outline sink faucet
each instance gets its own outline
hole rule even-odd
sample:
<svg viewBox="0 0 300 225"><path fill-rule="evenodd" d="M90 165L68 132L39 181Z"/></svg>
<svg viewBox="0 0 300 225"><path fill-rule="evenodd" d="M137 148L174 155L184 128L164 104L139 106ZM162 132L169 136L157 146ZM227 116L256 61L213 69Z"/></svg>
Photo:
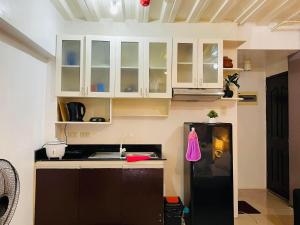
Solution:
<svg viewBox="0 0 300 225"><path fill-rule="evenodd" d="M119 150L120 154L120 158L125 158L126 148L123 148L123 143L124 143L126 138L131 137L133 137L133 134L131 133L129 134L127 133L123 135L121 139L120 149Z"/></svg>
<svg viewBox="0 0 300 225"><path fill-rule="evenodd" d="M121 142L119 151L120 153L120 158L124 158L125 157L126 149L127 148L123 148L123 146Z"/></svg>

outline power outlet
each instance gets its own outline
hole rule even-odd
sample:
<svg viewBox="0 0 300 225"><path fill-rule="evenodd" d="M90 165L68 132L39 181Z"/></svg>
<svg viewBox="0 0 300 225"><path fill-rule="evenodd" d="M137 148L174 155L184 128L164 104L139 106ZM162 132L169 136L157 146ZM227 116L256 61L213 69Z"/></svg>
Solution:
<svg viewBox="0 0 300 225"><path fill-rule="evenodd" d="M84 131L86 132L80 132L80 137L85 138L90 136L90 132Z"/></svg>

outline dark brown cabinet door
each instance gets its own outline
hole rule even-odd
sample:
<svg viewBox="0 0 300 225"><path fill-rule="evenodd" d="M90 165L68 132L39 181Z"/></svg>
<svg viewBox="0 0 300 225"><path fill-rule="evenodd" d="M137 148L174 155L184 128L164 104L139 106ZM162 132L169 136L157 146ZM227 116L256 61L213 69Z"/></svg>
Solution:
<svg viewBox="0 0 300 225"><path fill-rule="evenodd" d="M122 182L122 194L121 209L122 225L163 225L163 169L123 169Z"/></svg>
<svg viewBox="0 0 300 225"><path fill-rule="evenodd" d="M35 225L78 225L78 205L79 183L79 170L55 169L38 169L36 172L36 188L35 221Z"/></svg>
<svg viewBox="0 0 300 225"><path fill-rule="evenodd" d="M289 138L288 95L288 73L286 72L281 74L270 77L267 78L267 150L267 185L268 189L285 198L289 200Z"/></svg>
<svg viewBox="0 0 300 225"><path fill-rule="evenodd" d="M80 169L79 202L79 217L80 225L120 225L121 223L120 203L121 199L122 177L122 169Z"/></svg>

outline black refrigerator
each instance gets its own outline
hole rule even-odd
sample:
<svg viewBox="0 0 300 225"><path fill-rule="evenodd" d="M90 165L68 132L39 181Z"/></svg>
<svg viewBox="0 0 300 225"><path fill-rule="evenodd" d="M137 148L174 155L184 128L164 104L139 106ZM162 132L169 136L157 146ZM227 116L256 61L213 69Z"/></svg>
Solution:
<svg viewBox="0 0 300 225"><path fill-rule="evenodd" d="M202 156L200 160L196 162L191 162L187 161L184 154L184 204L190 208L189 221L189 225L234 225L234 217L233 182L232 142L232 124L228 123L218 123L214 124L202 123L184 123L184 153L185 155L188 143L188 134L194 127L197 134Z"/></svg>

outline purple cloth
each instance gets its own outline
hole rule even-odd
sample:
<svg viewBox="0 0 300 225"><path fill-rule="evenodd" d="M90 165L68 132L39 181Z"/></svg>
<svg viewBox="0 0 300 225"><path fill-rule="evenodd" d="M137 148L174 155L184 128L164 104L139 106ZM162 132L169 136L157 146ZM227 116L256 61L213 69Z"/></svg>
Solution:
<svg viewBox="0 0 300 225"><path fill-rule="evenodd" d="M201 159L201 152L198 139L197 133L193 130L189 133L188 139L188 143L186 155L186 159L189 161L197 161Z"/></svg>

